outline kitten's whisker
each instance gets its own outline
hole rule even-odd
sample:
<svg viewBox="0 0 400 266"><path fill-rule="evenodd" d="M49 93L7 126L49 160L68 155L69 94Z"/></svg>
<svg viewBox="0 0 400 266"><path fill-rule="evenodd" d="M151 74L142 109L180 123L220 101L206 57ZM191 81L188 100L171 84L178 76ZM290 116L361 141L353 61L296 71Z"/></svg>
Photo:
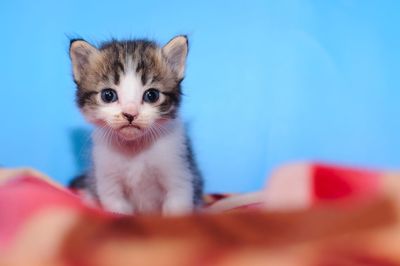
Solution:
<svg viewBox="0 0 400 266"><path fill-rule="evenodd" d="M166 135L170 133L170 129L165 126L166 125L160 124L158 124L154 126L158 136L162 136Z"/></svg>
<svg viewBox="0 0 400 266"><path fill-rule="evenodd" d="M158 135L157 129L154 127L152 127L152 131L153 141L156 141L157 140L159 136Z"/></svg>
<svg viewBox="0 0 400 266"><path fill-rule="evenodd" d="M106 132L107 143L110 145L112 145L113 141L113 134L112 129L108 127L106 131Z"/></svg>
<svg viewBox="0 0 400 266"><path fill-rule="evenodd" d="M152 129L150 126L146 131L146 132L143 136L143 142L148 143L152 143L153 141L153 134Z"/></svg>
<svg viewBox="0 0 400 266"><path fill-rule="evenodd" d="M157 127L153 126L155 127L152 127L152 131L154 139L156 139L160 137L159 130L158 131Z"/></svg>

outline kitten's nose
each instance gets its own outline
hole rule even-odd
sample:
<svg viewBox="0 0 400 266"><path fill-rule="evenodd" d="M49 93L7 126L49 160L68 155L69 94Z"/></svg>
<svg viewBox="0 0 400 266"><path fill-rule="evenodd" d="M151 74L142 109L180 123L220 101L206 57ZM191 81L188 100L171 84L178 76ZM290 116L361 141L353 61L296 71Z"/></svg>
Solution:
<svg viewBox="0 0 400 266"><path fill-rule="evenodd" d="M122 111L121 109L122 114L128 121L131 124L133 120L137 117L138 113L138 109L137 105L136 105L132 103L127 103L122 107Z"/></svg>
<svg viewBox="0 0 400 266"><path fill-rule="evenodd" d="M133 123L132 122L135 118L137 116L127 113L122 113L123 116L127 119L129 123Z"/></svg>

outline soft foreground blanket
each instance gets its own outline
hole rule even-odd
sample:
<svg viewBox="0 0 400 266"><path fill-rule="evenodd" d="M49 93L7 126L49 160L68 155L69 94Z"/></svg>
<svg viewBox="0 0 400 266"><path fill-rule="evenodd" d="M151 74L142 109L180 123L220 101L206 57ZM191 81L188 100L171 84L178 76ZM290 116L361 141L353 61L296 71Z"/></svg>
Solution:
<svg viewBox="0 0 400 266"><path fill-rule="evenodd" d="M240 195L218 194L205 196L206 204L200 213L182 217L167 217L149 216L135 217L119 216L104 212L100 208L85 206L77 193L73 193L50 181L42 174L29 170L0 169L0 265L116 265L325 265L400 265L400 234L399 211L400 173L377 171L308 163L285 165L274 172L264 190Z"/></svg>

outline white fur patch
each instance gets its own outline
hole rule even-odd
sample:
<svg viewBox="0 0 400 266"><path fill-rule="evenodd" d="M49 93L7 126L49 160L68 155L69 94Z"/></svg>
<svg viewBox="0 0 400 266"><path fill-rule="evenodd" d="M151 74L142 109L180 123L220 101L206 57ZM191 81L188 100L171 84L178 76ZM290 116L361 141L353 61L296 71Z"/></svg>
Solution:
<svg viewBox="0 0 400 266"><path fill-rule="evenodd" d="M129 68L128 68L127 72L125 75L121 76L121 80L117 90L119 98L119 104L122 106L132 103L138 105L141 103L142 97L144 90L144 89L139 78L134 72L134 71Z"/></svg>
<svg viewBox="0 0 400 266"><path fill-rule="evenodd" d="M136 154L126 154L119 151L103 138L94 136L94 147L93 151L94 171L99 199L105 209L113 212L126 214L141 213L162 213L168 215L189 213L193 210L193 187L192 182L193 178L184 156L186 151L184 131L180 121L176 120L169 122L174 124L170 133L157 139L150 147Z"/></svg>
<svg viewBox="0 0 400 266"><path fill-rule="evenodd" d="M98 106L94 115L90 113L91 117L86 118L91 122L98 120L104 121L108 127L115 129L127 124L127 121L121 113L131 113L134 109L137 116L133 122L144 128L152 125L159 117L157 105L142 102L143 94L149 87L142 85L139 76L133 71L128 69L126 74L121 76L121 81L119 85L111 88L115 89L118 95L118 101L111 103L102 103L101 96L102 95L98 94L98 100L101 104ZM165 96L161 94L160 95L159 103L163 101Z"/></svg>

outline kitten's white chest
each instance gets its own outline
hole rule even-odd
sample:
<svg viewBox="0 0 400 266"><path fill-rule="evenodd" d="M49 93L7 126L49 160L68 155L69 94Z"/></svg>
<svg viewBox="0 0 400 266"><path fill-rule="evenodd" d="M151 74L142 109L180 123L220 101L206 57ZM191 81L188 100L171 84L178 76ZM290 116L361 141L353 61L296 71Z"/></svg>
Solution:
<svg viewBox="0 0 400 266"><path fill-rule="evenodd" d="M94 150L95 168L95 176L99 179L97 183L98 189L105 192L101 192L101 197L112 198L107 200L114 201L117 209L123 209L120 211L129 213L134 212L160 212L162 202L164 195L163 190L160 184L161 172L158 168L157 164L151 157L152 152L146 151L131 157L126 155L123 155L107 146L99 146ZM127 201L128 205L119 207L119 201ZM118 198L119 196L124 198Z"/></svg>
<svg viewBox="0 0 400 266"><path fill-rule="evenodd" d="M106 208L115 212L124 213L161 213L165 199L172 186L167 185L173 183L173 186L186 186L191 177L181 153L183 148L181 135L176 132L156 141L150 148L133 155L125 154L100 141L95 142L93 151L94 167L94 173L98 192L100 200ZM191 194L191 187L185 189Z"/></svg>
<svg viewBox="0 0 400 266"><path fill-rule="evenodd" d="M167 169L160 169L161 165L157 164L157 160L152 159L152 152L145 152L136 158L129 158L127 161L124 169L126 174L122 179L122 184L124 192L124 195L129 202L134 206L134 211L141 213L154 213L152 212L160 213L163 200L165 196L164 190L160 182L163 178L163 171L167 171Z"/></svg>

